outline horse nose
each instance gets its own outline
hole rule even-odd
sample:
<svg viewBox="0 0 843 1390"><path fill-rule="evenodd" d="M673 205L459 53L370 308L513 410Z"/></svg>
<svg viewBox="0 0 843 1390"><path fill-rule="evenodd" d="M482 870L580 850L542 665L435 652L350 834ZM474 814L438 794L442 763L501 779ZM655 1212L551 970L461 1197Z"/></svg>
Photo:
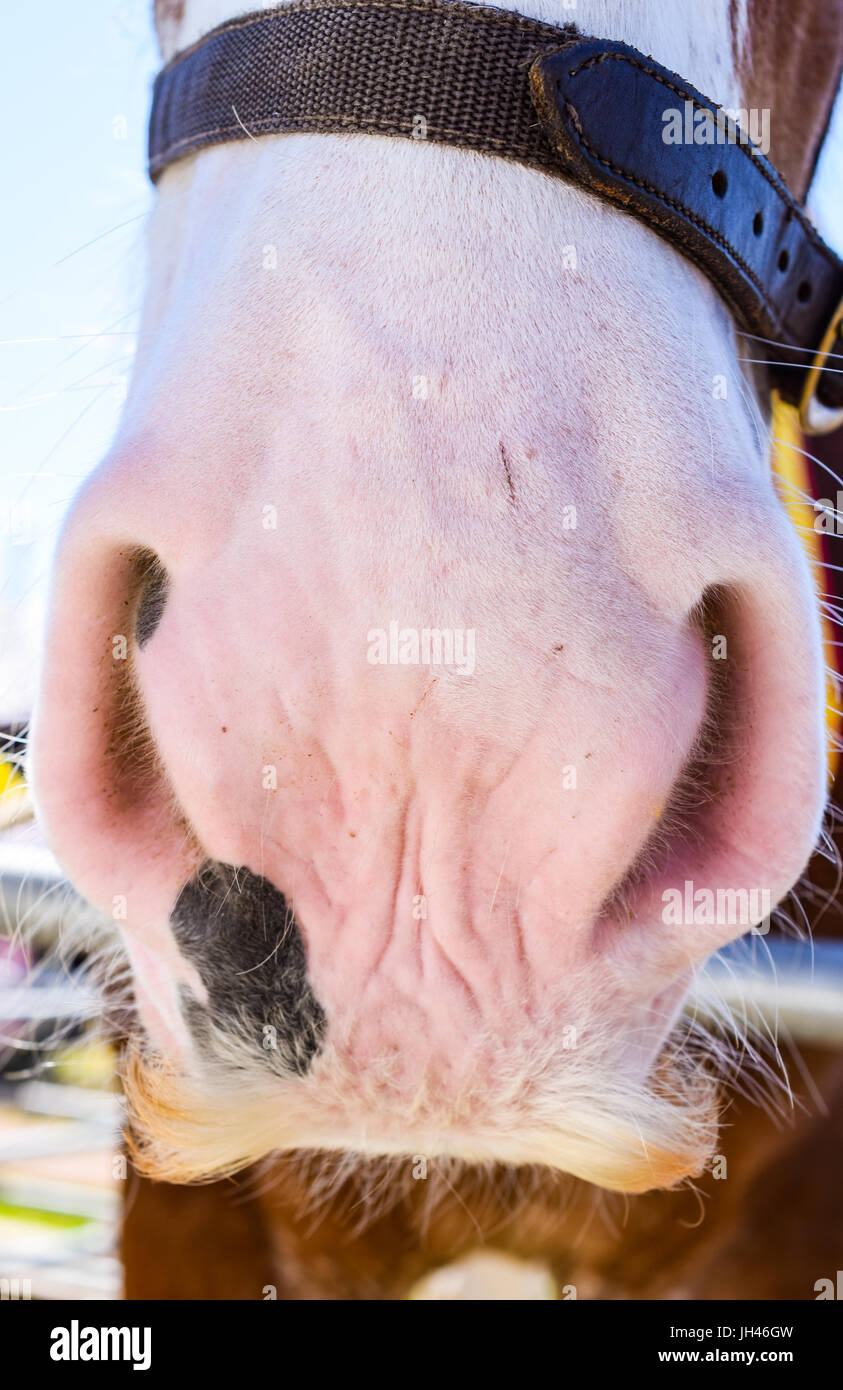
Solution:
<svg viewBox="0 0 843 1390"><path fill-rule="evenodd" d="M473 583L460 597L477 642L476 671L439 676L418 665L372 666L365 652L375 590L393 587L386 611L400 611L428 580L388 556L374 579L368 542L352 530L314 556L307 530L293 520L257 554L258 512L212 490L192 512L196 484L164 461L149 470L121 452L101 467L72 510L58 555L41 691L33 722L34 793L54 850L77 888L176 969L185 963L169 926L173 905L205 860L245 866L289 893L306 926L317 994L335 1012L349 988L345 957L334 952L336 916L361 917L354 960L369 960L370 927L395 911L397 883L417 877L432 855L452 921L508 900L544 923L537 936L550 973L561 949L547 922L592 926L592 937L668 976L740 933L741 922L673 922L662 913L664 897L688 881L705 890L767 888L772 904L793 885L813 848L824 798L820 650L807 571L785 520L770 511L751 555L723 546L721 564L690 578L687 558L675 560L684 590L698 598L675 603L630 546L625 564L578 565L572 551L545 571L553 598L507 583L512 556L494 549L464 571ZM713 747L699 748L708 692L723 687ZM694 808L690 835L686 805L651 834L689 773ZM419 844L409 848L404 821L419 823ZM507 590L510 600L491 609L488 594ZM285 782L278 796L264 779L269 774ZM504 863L512 885L495 883Z"/></svg>
<svg viewBox="0 0 843 1390"><path fill-rule="evenodd" d="M72 506L58 548L38 696L32 722L30 772L37 808L56 854L74 885L94 905L121 923L135 916L147 923L165 920L181 885L189 879L200 857L180 811L148 728L135 680L136 655L152 636L167 605L168 574L153 548L138 541L138 494L122 487L122 466L106 461L85 485Z"/></svg>

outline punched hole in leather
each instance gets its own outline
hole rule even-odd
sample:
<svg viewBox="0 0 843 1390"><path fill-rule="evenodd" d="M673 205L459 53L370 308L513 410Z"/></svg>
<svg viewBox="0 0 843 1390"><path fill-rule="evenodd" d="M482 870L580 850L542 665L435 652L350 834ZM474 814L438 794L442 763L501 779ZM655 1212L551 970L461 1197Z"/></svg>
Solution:
<svg viewBox="0 0 843 1390"><path fill-rule="evenodd" d="M174 57L156 77L149 129L149 169L153 180L171 163L211 144L284 133L364 133L414 139L419 112L425 113L425 138L520 162L549 175L573 181L641 219L702 270L728 304L741 330L759 338L757 357L767 360L770 385L799 409L803 428L822 433L843 422L843 370L834 355L843 351L843 262L825 245L771 164L728 115L679 76L627 45L464 0L289 0L285 5L224 23Z"/></svg>
<svg viewBox="0 0 843 1390"><path fill-rule="evenodd" d="M769 351L771 378L785 400L797 405L804 394L805 379L843 294L843 265L821 239L771 164L732 119L685 81L624 43L586 38L536 58L530 70L530 92L544 131L571 179L641 219L700 267L720 292L744 330L776 343ZM843 408L843 376L832 369L815 373L814 393L824 407Z"/></svg>

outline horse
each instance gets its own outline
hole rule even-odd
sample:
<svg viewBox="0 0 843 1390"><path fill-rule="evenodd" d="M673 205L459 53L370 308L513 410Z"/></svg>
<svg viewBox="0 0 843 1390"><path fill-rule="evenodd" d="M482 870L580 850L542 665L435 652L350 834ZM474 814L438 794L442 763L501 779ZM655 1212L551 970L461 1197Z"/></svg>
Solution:
<svg viewBox="0 0 843 1390"><path fill-rule="evenodd" d="M189 1199L201 1214L231 1175L268 1163L276 1183L250 1211L252 1297L274 1272L287 1297L395 1296L432 1264L503 1225L506 1247L553 1255L563 1281L575 1282L570 1230L611 1193L636 1195L642 1233L656 1210L675 1213L716 1152L722 1086L764 1047L705 1026L683 1009L691 980L713 953L763 922L799 881L820 839L828 792L824 637L810 559L781 501L771 462L767 363L701 266L617 205L531 166L433 140L339 130L255 134L234 110L243 138L204 145L156 170L143 319L130 389L114 444L76 496L58 550L32 750L34 795L50 844L79 893L121 927L137 1012L123 1064L140 1200L127 1215L127 1243L175 1184L206 1181ZM528 4L523 22L566 24L635 47L726 109L769 114L770 160L800 202L808 195L843 64L840 5L803 4L795 22L782 6L724 0L680 14L668 3ZM164 72L219 25L246 26L229 0L156 0ZM687 887L750 901L749 915L669 910L673 893ZM614 1288L637 1280L612 1268L610 1223L596 1221L589 1267ZM369 1233L349 1235L343 1215L363 1206ZM323 1216L315 1236L301 1217L314 1201Z"/></svg>

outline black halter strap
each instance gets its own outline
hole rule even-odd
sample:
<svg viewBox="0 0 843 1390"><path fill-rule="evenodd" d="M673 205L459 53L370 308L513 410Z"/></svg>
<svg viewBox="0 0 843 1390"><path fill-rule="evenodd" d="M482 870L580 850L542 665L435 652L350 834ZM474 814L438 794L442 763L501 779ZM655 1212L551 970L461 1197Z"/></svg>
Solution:
<svg viewBox="0 0 843 1390"><path fill-rule="evenodd" d="M154 180L170 162L208 145L272 133L361 132L445 143L511 159L580 185L642 220L701 268L725 299L742 329L770 341L757 354L769 357L771 382L787 401L800 404L805 428L828 428L840 422L829 411L843 411L843 360L829 355L843 352L843 263L821 240L771 164L724 112L677 75L625 44L581 36L572 25L559 28L509 12L453 0L298 0L292 4L225 23L173 59L156 78L150 123L149 169Z"/></svg>

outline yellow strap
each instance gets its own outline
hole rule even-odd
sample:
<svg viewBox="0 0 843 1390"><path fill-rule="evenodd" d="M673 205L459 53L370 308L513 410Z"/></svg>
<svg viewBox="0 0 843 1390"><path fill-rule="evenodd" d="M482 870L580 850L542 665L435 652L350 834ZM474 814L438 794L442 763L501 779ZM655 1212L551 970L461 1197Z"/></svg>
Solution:
<svg viewBox="0 0 843 1390"><path fill-rule="evenodd" d="M799 426L797 411L775 395L771 431L771 451L774 471L779 482L779 491L791 519L796 527L810 561L818 593L826 593L831 586L821 565L823 558L821 536L814 527L818 513L814 510L810 470L805 454L805 442ZM826 699L827 751L829 779L833 780L838 767L843 711L841 701L840 650L833 645L837 632L824 610L822 621L826 666Z"/></svg>

